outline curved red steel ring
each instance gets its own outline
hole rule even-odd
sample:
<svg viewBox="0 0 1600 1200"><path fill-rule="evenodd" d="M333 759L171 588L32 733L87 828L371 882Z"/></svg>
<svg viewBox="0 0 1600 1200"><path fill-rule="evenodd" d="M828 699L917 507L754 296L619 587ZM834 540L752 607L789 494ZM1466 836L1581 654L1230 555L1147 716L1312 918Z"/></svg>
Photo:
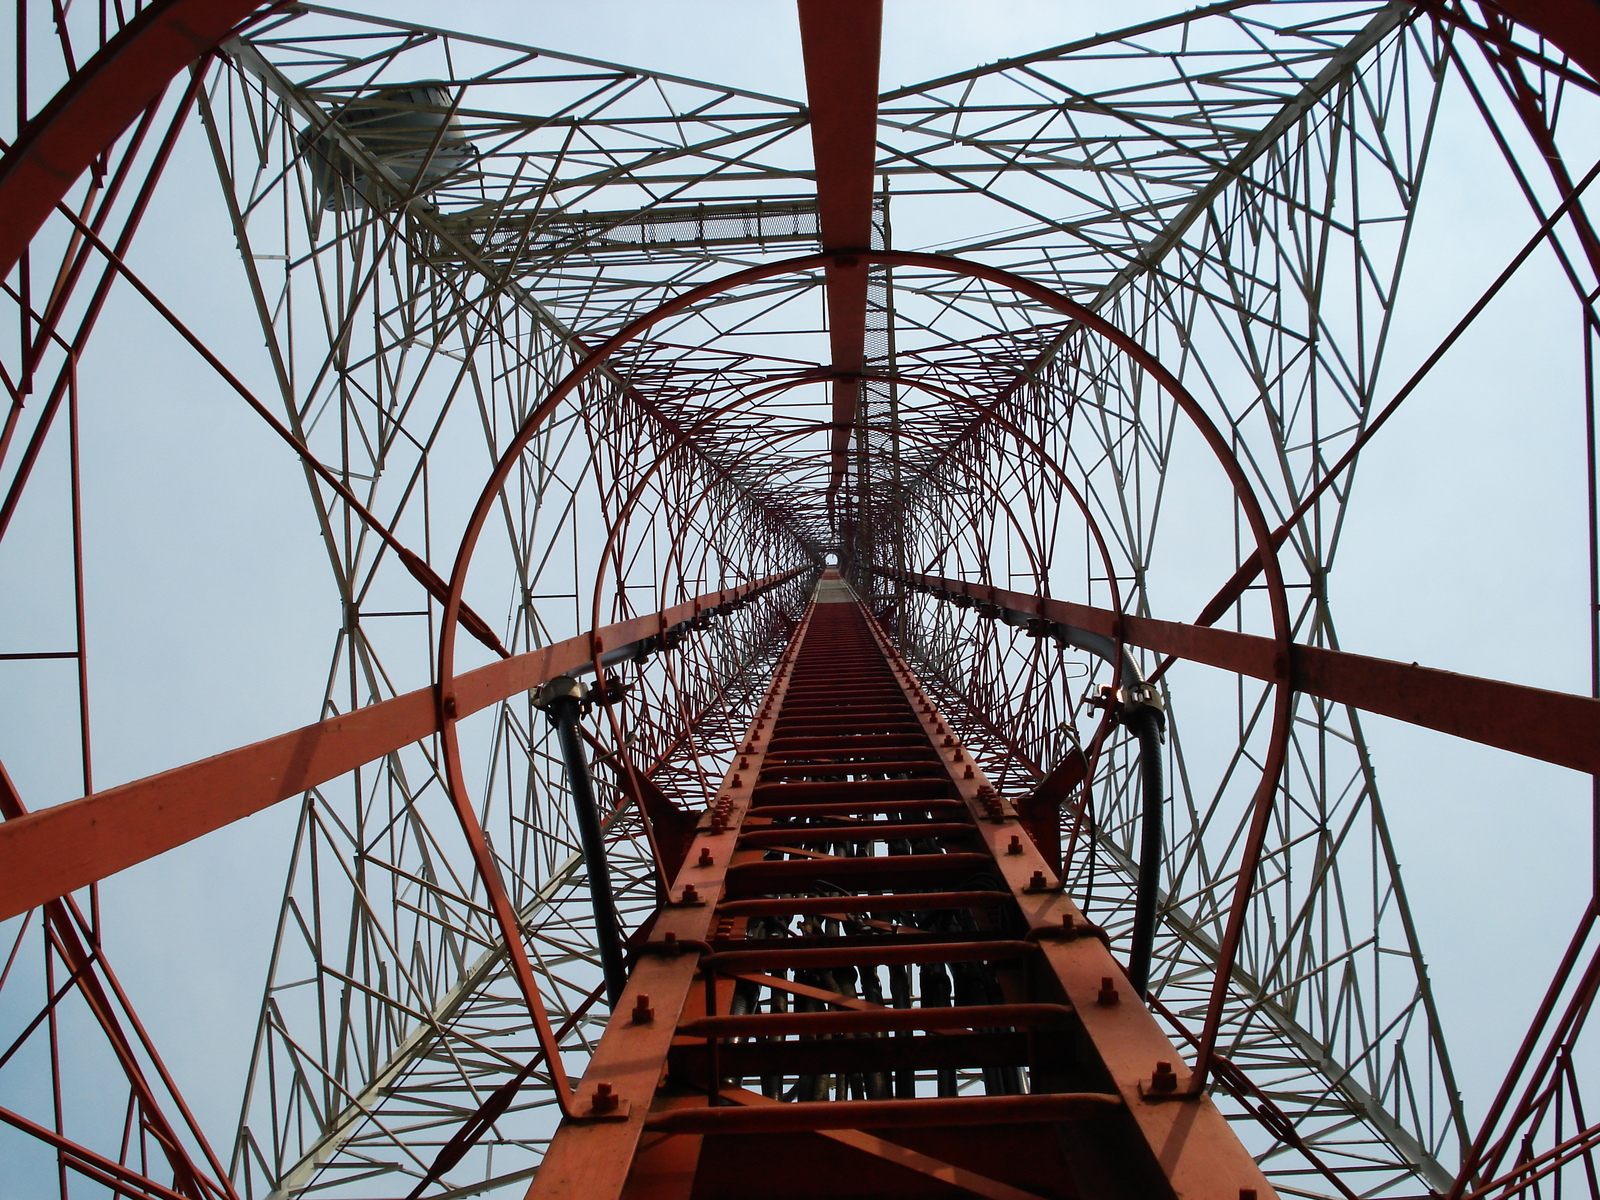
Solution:
<svg viewBox="0 0 1600 1200"><path fill-rule="evenodd" d="M864 251L849 256L853 264L916 267L982 279L1013 290L1080 322L1113 344L1156 380L1202 434L1231 482L1261 555L1280 666L1275 688L1274 716L1260 782L1251 803L1252 817L1223 940L1193 1083L1202 1088L1252 887L1287 750L1292 708L1288 671L1291 626L1283 577L1263 511L1242 467L1220 431L1180 381L1134 339L1091 310L1052 289L1004 270L943 255L890 251ZM469 519L452 570L441 630L438 666L440 742L446 785L507 944L507 952L543 1045L552 1036L510 902L466 791L454 706L455 624L473 554L498 494L534 434L567 396L615 352L657 323L714 296L775 276L841 265L839 254L821 253L748 268L688 290L634 320L589 352L529 415L495 466ZM564 1086L557 1086L558 1100L570 1116L570 1100Z"/></svg>
<svg viewBox="0 0 1600 1200"><path fill-rule="evenodd" d="M154 102L174 75L223 39L255 11L272 7L253 0L154 0L92 57L24 128L0 162L0 278L9 273L67 189L143 108ZM1230 914L1195 1080L1202 1085L1230 964L1286 748L1291 695L1286 685L1288 630L1287 601L1276 553L1271 553L1258 502L1219 434L1179 384L1125 335L1065 297L1010 273L942 256L863 251L857 261L945 269L1008 286L1078 319L1117 345L1154 376L1199 426L1231 477L1262 557L1276 637L1284 657L1277 692L1271 743L1255 805L1256 812ZM554 1045L508 902L465 794L449 690L453 675L455 634L466 572L493 496L534 431L568 392L617 348L651 324L718 292L778 273L827 266L835 256L823 254L752 269L693 290L639 319L586 357L550 398L529 418L489 481L464 537L451 578L441 639L439 683L447 784L465 826L543 1044ZM1600 9L1572 0L1501 0L1502 9L1562 47L1592 73L1600 69ZM573 1113L558 1055L549 1058L562 1111Z"/></svg>
<svg viewBox="0 0 1600 1200"><path fill-rule="evenodd" d="M617 538L629 512L651 480L667 460L667 456L702 427L735 408L768 394L811 383L827 383L827 378L808 377L788 379L750 393L702 415L696 423L683 432L655 459L646 475L631 492L611 525L597 570L591 626L598 629L604 588L599 575L607 560L615 557ZM1038 458L1074 496L1099 546L1115 600L1115 612L1122 612L1108 548L1088 506L1056 460L1045 454L1039 444L1002 417L996 418L1002 427L1014 430L1017 440L1035 451ZM976 406L980 403L910 377L868 374L861 377L898 382ZM777 432L761 440L765 445L830 429L828 422L810 422ZM604 709L616 744L623 745L627 739L614 705ZM596 645L593 661L597 684L603 691L607 678L602 648ZM653 829L645 822L646 835L658 864L662 861ZM634 778L638 771L631 758L623 756L620 767ZM685 516L692 515L711 495L705 491ZM1027 535L1009 509L1005 511L1019 534ZM819 448L817 455L831 455L831 449ZM658 598L663 609L667 606L664 593ZM935 518L943 521L943 514L936 513ZM662 885L667 886L671 881L663 879Z"/></svg>
<svg viewBox="0 0 1600 1200"><path fill-rule="evenodd" d="M650 481L666 465L667 455L681 446L705 426L733 410L773 394L797 387L831 382L828 377L790 377L757 388L702 414L661 452L629 494L609 524L609 532L597 565L590 627L599 628L604 586L601 576L607 562L612 559L623 524ZM1109 547L1087 501L1060 465L1042 446L1006 417L989 414L1014 440L1033 451L1035 457L1073 497L1095 542L1109 581L1113 611L1119 615L1123 612ZM898 383L978 409L982 402L909 375L867 372L854 377L865 381ZM766 447L787 438L831 428L825 421L784 430L760 440Z"/></svg>
<svg viewBox="0 0 1600 1200"><path fill-rule="evenodd" d="M829 376L811 373L784 379L750 392L702 414L694 424L683 431L656 457L643 478L636 484L609 525L608 536L597 566L591 626L598 629L604 588L600 575L607 561L615 559L617 538L646 487L668 460L669 455L702 428L728 412L770 394L800 386L829 382ZM1021 443L1034 451L1036 457L1073 496L1098 546L1112 590L1115 612L1122 612L1110 551L1088 505L1060 464L1045 452L1040 445L1006 418L996 415L995 420ZM981 402L911 376L866 373L860 378L888 382L897 382L977 408ZM807 422L760 439L764 445L829 429L828 422ZM626 741L616 709L608 706L605 711L617 745ZM596 646L593 661L598 686L603 689L607 678L602 647ZM684 517L690 516L711 497L705 491ZM637 773L633 762L624 756L621 767L631 775ZM657 851L654 834L647 822L645 830L653 851ZM1019 533L1025 535L1015 517L1011 518ZM827 456L833 451L823 448L816 453ZM663 609L667 606L664 593L659 599Z"/></svg>
<svg viewBox="0 0 1600 1200"><path fill-rule="evenodd" d="M1286 679L1290 629L1287 598L1265 517L1242 466L1219 430L1188 390L1135 340L1086 307L1049 288L1008 271L947 256L909 252L873 251L851 256L860 264L919 267L982 279L1019 292L1080 322L1119 348L1153 378L1184 411L1211 448L1233 486L1264 560L1272 608L1274 633L1285 656L1283 675ZM693 288L635 319L584 357L528 417L502 455L469 519L451 576L440 648L441 703L453 677L454 637L450 622L462 596L469 563L496 496L534 433L565 398L617 350L654 325L713 296L778 275L817 269L835 263L835 254L816 254L753 267Z"/></svg>

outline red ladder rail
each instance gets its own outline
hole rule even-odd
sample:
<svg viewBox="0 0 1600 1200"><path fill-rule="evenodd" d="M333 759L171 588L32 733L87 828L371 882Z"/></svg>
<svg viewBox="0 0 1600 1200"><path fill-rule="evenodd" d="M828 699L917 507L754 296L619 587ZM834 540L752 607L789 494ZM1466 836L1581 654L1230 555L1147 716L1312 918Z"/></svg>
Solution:
<svg viewBox="0 0 1600 1200"><path fill-rule="evenodd" d="M689 852L579 1088L584 1116L563 1122L528 1193L542 1200L740 1200L744 1198L985 1196L988 1200L1165 1197L1247 1200L1275 1194L1209 1099L1183 1096L1187 1070L1093 929L889 642L835 572L828 571L782 658L760 710L712 805L702 814Z"/></svg>

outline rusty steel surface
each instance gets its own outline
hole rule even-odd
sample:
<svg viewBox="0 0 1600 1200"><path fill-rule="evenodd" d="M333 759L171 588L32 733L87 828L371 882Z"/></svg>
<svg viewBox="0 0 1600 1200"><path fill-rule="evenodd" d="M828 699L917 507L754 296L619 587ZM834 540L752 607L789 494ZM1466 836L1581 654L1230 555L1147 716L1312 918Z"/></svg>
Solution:
<svg viewBox="0 0 1600 1200"><path fill-rule="evenodd" d="M1600 119L1600 5L1589 0L1223 0L885 90L880 0L796 0L792 96L449 28L446 16L238 0L16 1L0 123L0 547L9 625L0 651L0 1193L164 1199L981 1196L987 1199L1600 1196L1591 1033L1600 988L1600 786L1584 780L1592 879L1533 916L1517 979L1463 1056L1400 867L1374 716L1521 757L1504 818L1519 834L1572 791L1562 769L1600 778L1600 234L1587 210ZM1366 484L1466 350L1517 361L1506 307L1538 281L1561 361L1510 391L1517 423L1561 409L1540 530L1588 524L1581 570L1550 553L1520 604L1456 616L1478 641L1526 644L1527 684L1350 651L1350 611L1392 584L1350 560ZM187 524L107 552L106 478L154 491L184 442L160 422L172 392L238 410L258 435L218 454L302 483L340 616L307 709L191 747L175 731L257 685L242 665L224 696L184 689L129 703L114 683L148 637L151 696L184 671L185 653L247 662L195 579L162 578L166 610L149 631L108 647L96 622L123 604L105 561L158 575ZM148 1016L138 940L105 903L274 810L269 951L250 1045L217 1048L243 1081L237 1119L195 1106ZM1459 236L1460 182L1509 229L1509 251ZM140 772L106 768L98 739L155 729ZM205 1005L185 978L156 997L158 1024ZM118 431L105 402L155 418L148 447ZM173 508L255 516L222 486ZM1516 554L1489 529L1472 547L1484 564ZM236 865L238 896L261 891L258 863ZM561 684L560 739L541 688Z"/></svg>
<svg viewBox="0 0 1600 1200"><path fill-rule="evenodd" d="M826 310L833 372L830 495L835 503L846 472L860 389L856 378L865 368L868 277L851 253L872 249L875 144L882 8L881 0L803 0L799 5L801 40L804 55L813 157L816 164L819 237L823 250L838 256L826 269Z"/></svg>
<svg viewBox="0 0 1600 1200"><path fill-rule="evenodd" d="M1207 1097L1182 1097L1181 1060L1020 825L836 571L826 572L719 792L700 820L695 848L642 945L628 989L577 1090L589 1107L564 1121L529 1194L534 1199L746 1195L740 1164L763 1164L766 1194L808 1196L817 1188L816 1140L765 1140L774 1135L871 1128L902 1149L927 1151L934 1130L956 1169L1040 1196L1275 1194ZM828 1189L841 1196L943 1194L925 1175L877 1154L836 1158ZM748 915L735 904L771 897L849 902L859 915ZM983 882L1001 901L968 907L951 887ZM896 762L861 757L861 738L895 739ZM941 898L890 923L869 914L899 914L922 891ZM747 1078L775 1106L750 1107L743 1098ZM981 1126L1011 1126L1009 1139L984 1138Z"/></svg>
<svg viewBox="0 0 1600 1200"><path fill-rule="evenodd" d="M438 731L440 704L436 689L430 686L227 753L28 815L16 814L0 826L0 854L10 866L0 887L0 919L22 913L357 768ZM454 682L451 707L453 716L465 717L514 694L529 691L558 676L581 672L607 653L656 639L720 606L739 606L794 577L792 572L702 596L657 614L643 616L476 669Z"/></svg>
<svg viewBox="0 0 1600 1200"><path fill-rule="evenodd" d="M1163 621L1024 594L978 582L912 574L888 577L934 595L963 605L987 604L997 610L981 614L994 619L1039 620L1058 627L1082 628L1134 647L1260 679L1289 682L1293 690L1588 773L1600 773L1600 700L1293 643L1285 657L1271 639L1191 624Z"/></svg>
<svg viewBox="0 0 1600 1200"><path fill-rule="evenodd" d="M143 109L157 102L173 78L229 35L254 12L267 6L259 0L156 0L143 6L78 69L45 107L30 120L0 159L0 210L7 214L0 237L0 269L9 273L59 201L96 158L106 153Z"/></svg>

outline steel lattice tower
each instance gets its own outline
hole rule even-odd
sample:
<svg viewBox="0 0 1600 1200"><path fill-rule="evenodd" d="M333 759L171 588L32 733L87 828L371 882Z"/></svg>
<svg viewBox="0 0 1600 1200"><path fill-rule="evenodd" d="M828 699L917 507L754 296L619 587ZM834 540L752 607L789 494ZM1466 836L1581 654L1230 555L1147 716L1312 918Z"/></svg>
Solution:
<svg viewBox="0 0 1600 1200"><path fill-rule="evenodd" d="M1596 1061L1581 1037L1600 979L1600 836L1593 893L1552 917L1567 945L1494 1095L1464 1101L1362 725L1372 714L1584 774L1600 774L1600 517L1594 400L1600 241L1586 211L1600 110L1600 6L1589 0L1228 0L911 86L882 89L880 0L798 0L806 96L785 98L415 22L309 4L182 0L44 6L18 0L11 27L15 94L1 162L0 561L24 573L17 631L57 630L61 645L0 647L0 663L69 673L76 721L47 752L81 767L81 798L42 807L0 769L0 1174L58 1194L174 1198L905 1196L1600 1196L1600 1127L1580 1085ZM82 381L134 303L259 431L259 454L302 476L339 605L324 696L304 727L108 788L94 783ZM1570 439L1585 446L1587 693L1578 695L1345 652L1335 628L1348 504L1373 441L1532 261L1554 263L1564 289L1542 301L1573 333ZM99 881L271 807L298 808L273 941L236 1128L187 1105L114 970L116 939L102 939ZM1535 222L1489 286L1419 326L1410 246L1426 235L1442 120L1478 129ZM189 203L221 215L237 249L214 269L249 299L248 338L209 338L141 267L139 235ZM174 161L203 162L211 189L174 200Z"/></svg>

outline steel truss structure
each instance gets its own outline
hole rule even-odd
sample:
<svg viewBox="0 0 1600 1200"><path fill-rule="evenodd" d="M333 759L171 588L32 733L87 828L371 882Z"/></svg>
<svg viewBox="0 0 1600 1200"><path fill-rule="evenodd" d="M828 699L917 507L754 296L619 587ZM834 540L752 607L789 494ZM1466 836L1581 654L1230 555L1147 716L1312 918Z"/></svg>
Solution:
<svg viewBox="0 0 1600 1200"><path fill-rule="evenodd" d="M1594 775L1600 758L1600 597L1593 372L1600 243L1586 212L1600 74L1600 12L1585 0L1449 3L1228 0L908 87L879 90L879 7L870 0L799 0L808 96L790 99L337 7L195 0L43 7L15 5L17 99L0 164L6 417L0 440L0 537L32 549L60 528L62 571L36 570L23 628L62 628L63 645L2 655L74 671L82 799L37 810L0 774L0 1159L60 1193L154 1197L724 1195L714 1177L799 1133L867 1157L909 1195L1245 1194L1467 1197L1600 1194L1580 1038L1600 980L1600 878L1497 1097L1464 1104L1361 724L1373 712ZM317 720L275 738L109 789L93 778L79 389L112 293L146 304L303 475L341 609ZM1334 628L1340 542L1363 448L1534 255L1567 278L1588 450L1591 696L1574 696L1347 654ZM299 809L237 1129L190 1111L121 986L102 938L96 881L271 805ZM1437 345L1404 338L1441 114L1469 112L1534 212L1536 233ZM1067 1123L1120 1103L1153 1140L1146 1104L1227 1118L1124 1178L1021 1179L870 1128L993 1124L1002 1112ZM210 345L129 262L180 154L207 161L239 256L225 266L263 345L250 360ZM937 874L946 917L850 895L834 864L944 854L951 872L993 851L976 884ZM855 668L911 734L858 696L831 719L908 757L778 743L788 687L849 693ZM925 825L901 841L821 841L775 798L855 785L881 804L835 818ZM1043 976L859 949L887 932L954 944L955 931L1049 961ZM634 973L706 995L662 1016L650 1083L610 1104L616 1049L658 1018ZM1177 1100L1106 1049L1117 1028L1171 1042ZM1067 1023L1102 1077L1055 1068L1033 1021ZM1105 940L1051 950L1063 914ZM560 699L583 678L582 714L564 743ZM1118 1010L1073 989L1103 967ZM926 1013L950 1004L983 1008L987 1027ZM589 1144L615 1179L573 1174ZM620 977L605 940L615 926L630 955ZM851 968L781 954L842 954Z"/></svg>

